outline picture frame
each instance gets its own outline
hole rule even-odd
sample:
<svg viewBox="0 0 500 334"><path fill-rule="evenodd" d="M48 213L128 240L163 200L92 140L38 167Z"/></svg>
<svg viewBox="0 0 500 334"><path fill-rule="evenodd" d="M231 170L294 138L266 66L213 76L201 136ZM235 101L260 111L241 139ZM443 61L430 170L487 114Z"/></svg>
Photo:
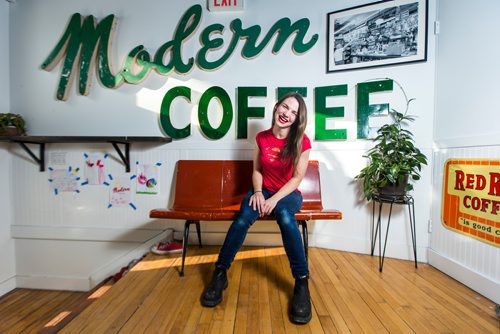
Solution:
<svg viewBox="0 0 500 334"><path fill-rule="evenodd" d="M327 13L327 73L376 67L427 61L428 0L383 0L377 2Z"/></svg>

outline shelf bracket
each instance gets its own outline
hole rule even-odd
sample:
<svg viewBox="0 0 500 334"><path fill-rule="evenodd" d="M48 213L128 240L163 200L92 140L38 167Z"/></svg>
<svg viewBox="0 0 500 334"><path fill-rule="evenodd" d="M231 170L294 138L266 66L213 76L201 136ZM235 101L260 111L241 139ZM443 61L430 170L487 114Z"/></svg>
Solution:
<svg viewBox="0 0 500 334"><path fill-rule="evenodd" d="M126 169L126 173L129 173L131 169L130 166L130 143L126 142L118 142L112 141L111 143L122 160L124 164ZM123 144L125 150L124 154L118 145L119 144Z"/></svg>
<svg viewBox="0 0 500 334"><path fill-rule="evenodd" d="M40 173L45 171L45 143L30 142L26 142L16 141L28 154L39 166ZM36 156L30 148L26 144L26 143L39 145L39 157Z"/></svg>

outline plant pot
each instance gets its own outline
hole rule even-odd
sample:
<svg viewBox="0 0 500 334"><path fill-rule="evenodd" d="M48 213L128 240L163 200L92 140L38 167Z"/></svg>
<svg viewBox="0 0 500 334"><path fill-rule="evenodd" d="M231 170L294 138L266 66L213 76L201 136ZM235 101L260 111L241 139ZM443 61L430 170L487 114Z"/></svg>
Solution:
<svg viewBox="0 0 500 334"><path fill-rule="evenodd" d="M12 126L8 126L4 128L0 128L0 136L18 136L23 135L23 134L22 130Z"/></svg>
<svg viewBox="0 0 500 334"><path fill-rule="evenodd" d="M389 184L385 186L378 189L378 195L384 197L400 197L405 195L406 194L406 190L405 190L408 183L408 175L406 175L402 181L395 184Z"/></svg>

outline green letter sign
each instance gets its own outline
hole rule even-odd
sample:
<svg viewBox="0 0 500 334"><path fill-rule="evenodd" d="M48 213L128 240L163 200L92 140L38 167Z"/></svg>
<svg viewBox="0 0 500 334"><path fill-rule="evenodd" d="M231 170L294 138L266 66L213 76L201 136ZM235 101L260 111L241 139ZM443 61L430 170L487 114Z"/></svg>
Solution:
<svg viewBox="0 0 500 334"><path fill-rule="evenodd" d="M67 28L59 42L49 55L42 65L42 69L50 70L54 68L64 54L66 54L57 92L57 99L62 100L66 100L70 84L73 77L73 65L78 59L79 51L81 54L79 64L79 92L84 95L88 95L88 90L90 85L92 72L90 68L93 63L93 58L97 47L98 67L99 79L105 87L112 88L117 87L123 83L123 77L119 74L113 75L108 61L111 38L116 22L114 15L110 15L105 18L96 26L94 17L90 15L81 23L82 19L80 14L76 13L71 18Z"/></svg>
<svg viewBox="0 0 500 334"><path fill-rule="evenodd" d="M178 129L173 126L170 119L170 107L174 99L179 96L184 97L190 102L191 100L191 88L183 86L179 86L171 89L166 93L162 101L160 112L160 122L161 126L167 135L174 139L180 139L188 137L190 134L190 123L185 127L181 129Z"/></svg>
<svg viewBox="0 0 500 334"><path fill-rule="evenodd" d="M202 131L209 139L220 139L227 133L231 125L233 115L233 111L230 98L225 90L220 87L211 87L203 93L199 101L198 112L199 123ZM222 120L219 128L212 128L208 119L208 106L212 98L218 98L222 107Z"/></svg>
<svg viewBox="0 0 500 334"><path fill-rule="evenodd" d="M326 98L329 96L347 95L347 84L342 85L319 87L315 88L315 140L342 140L347 138L346 129L326 129L326 120L329 118L344 117L344 107L336 107L326 108Z"/></svg>
<svg viewBox="0 0 500 334"><path fill-rule="evenodd" d="M251 117L256 117L263 118L265 114L265 107L248 107L248 99L250 96L265 97L267 94L267 87L237 87L237 106L238 110L237 125L237 138L247 138L247 119Z"/></svg>
<svg viewBox="0 0 500 334"><path fill-rule="evenodd" d="M357 138L360 139L368 139L369 129L368 118L373 114L380 114L387 113L389 109L389 104L383 104L369 105L369 97L370 93L384 91L393 91L393 80L383 80L381 81L367 82L358 84L357 89Z"/></svg>

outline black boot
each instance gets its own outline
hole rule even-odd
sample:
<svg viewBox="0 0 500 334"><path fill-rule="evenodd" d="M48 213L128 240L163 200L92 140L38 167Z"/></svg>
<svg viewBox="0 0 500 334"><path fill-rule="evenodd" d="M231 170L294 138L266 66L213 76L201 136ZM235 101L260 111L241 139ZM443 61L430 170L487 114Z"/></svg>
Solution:
<svg viewBox="0 0 500 334"><path fill-rule="evenodd" d="M309 322L312 318L310 297L308 286L308 276L303 278L296 278L295 282L294 293L292 301L290 316L292 322L301 324L305 324Z"/></svg>
<svg viewBox="0 0 500 334"><path fill-rule="evenodd" d="M201 305L209 307L214 307L222 302L222 294L223 290L227 288L228 284L227 275L226 270L220 268L216 268L213 274L212 280L206 288L204 292L201 301Z"/></svg>

